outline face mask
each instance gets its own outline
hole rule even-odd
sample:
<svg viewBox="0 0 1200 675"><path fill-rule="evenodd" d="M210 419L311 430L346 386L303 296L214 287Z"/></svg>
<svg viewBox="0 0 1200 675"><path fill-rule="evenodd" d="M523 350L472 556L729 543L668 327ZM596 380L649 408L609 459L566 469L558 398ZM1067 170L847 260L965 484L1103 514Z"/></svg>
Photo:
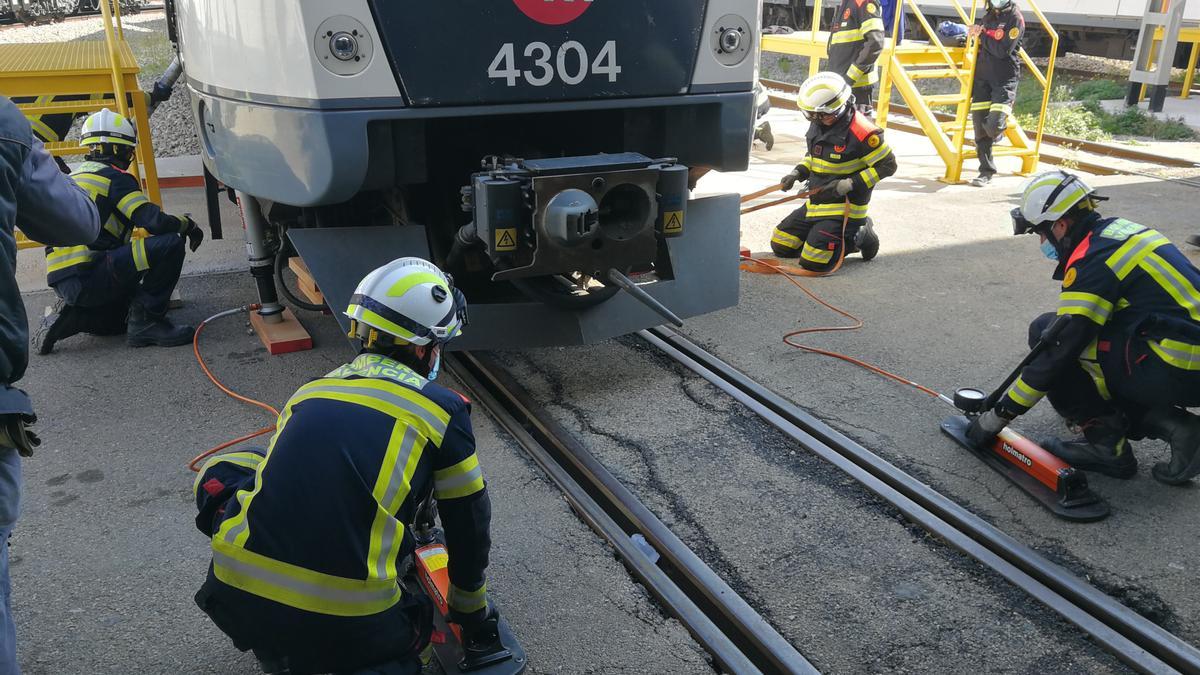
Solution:
<svg viewBox="0 0 1200 675"><path fill-rule="evenodd" d="M433 381L437 379L440 369L441 355L440 350L438 350L429 373L426 378L429 381Z"/></svg>
<svg viewBox="0 0 1200 675"><path fill-rule="evenodd" d="M1058 261L1058 252L1054 244L1048 240L1042 242L1040 247L1043 254L1047 259L1054 261Z"/></svg>

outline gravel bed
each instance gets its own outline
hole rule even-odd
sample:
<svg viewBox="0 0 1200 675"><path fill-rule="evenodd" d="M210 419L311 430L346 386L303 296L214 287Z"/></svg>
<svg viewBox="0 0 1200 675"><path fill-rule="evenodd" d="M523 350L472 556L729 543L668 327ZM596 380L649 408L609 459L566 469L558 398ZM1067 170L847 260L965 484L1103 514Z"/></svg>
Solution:
<svg viewBox="0 0 1200 675"><path fill-rule="evenodd" d="M142 69L138 80L144 91L149 89L174 57L173 49L167 37L166 21L162 12L148 12L126 17L123 21L126 37ZM190 98L186 87L177 82L172 98L161 105L151 118L150 124L157 157L173 157L199 154L200 150L191 114ZM100 40L104 39L103 23L99 17L36 26L16 26L0 29L0 43ZM82 120L76 122L72 137L76 137Z"/></svg>

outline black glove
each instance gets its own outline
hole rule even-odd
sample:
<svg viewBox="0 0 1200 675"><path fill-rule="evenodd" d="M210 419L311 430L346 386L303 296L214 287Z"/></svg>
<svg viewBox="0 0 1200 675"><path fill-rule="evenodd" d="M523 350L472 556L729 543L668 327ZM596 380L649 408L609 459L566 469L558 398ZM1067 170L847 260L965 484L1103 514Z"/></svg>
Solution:
<svg viewBox="0 0 1200 675"><path fill-rule="evenodd" d="M40 444L40 438L28 427L36 421L36 417L22 414L7 414L0 417L0 447L15 448L22 457L30 457L33 453L33 449Z"/></svg>
<svg viewBox="0 0 1200 675"><path fill-rule="evenodd" d="M795 170L785 176L781 181L780 184L783 191L790 191L800 179L800 176Z"/></svg>
<svg viewBox="0 0 1200 675"><path fill-rule="evenodd" d="M990 410L972 420L966 432L966 436L969 442L975 446L981 448L986 447L1008 424L1011 420L998 414L995 410Z"/></svg>
<svg viewBox="0 0 1200 675"><path fill-rule="evenodd" d="M853 180L849 178L844 178L831 183L825 190L833 193L840 197L843 197L850 193L853 189Z"/></svg>
<svg viewBox="0 0 1200 675"><path fill-rule="evenodd" d="M181 218L189 226L183 231L188 240L190 251L195 252L203 242L204 236L203 232L196 222L186 215Z"/></svg>

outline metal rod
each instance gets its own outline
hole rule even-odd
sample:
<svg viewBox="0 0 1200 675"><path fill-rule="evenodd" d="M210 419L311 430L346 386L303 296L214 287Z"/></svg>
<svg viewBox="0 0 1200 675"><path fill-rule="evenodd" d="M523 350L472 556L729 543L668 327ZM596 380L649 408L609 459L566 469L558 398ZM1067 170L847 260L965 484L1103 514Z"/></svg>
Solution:
<svg viewBox="0 0 1200 675"><path fill-rule="evenodd" d="M609 270L606 275L606 279L621 288L675 326L682 327L684 322L668 308L641 288L624 274L614 268Z"/></svg>
<svg viewBox="0 0 1200 675"><path fill-rule="evenodd" d="M1066 326L1069 320L1069 315L1059 315L1043 333L1037 342L1000 385L991 392L985 400L982 410L989 410L995 406L999 399L1018 377L1026 366L1049 347Z"/></svg>
<svg viewBox="0 0 1200 675"><path fill-rule="evenodd" d="M831 463L901 510L907 517L961 551L983 563L1087 633L1126 664L1141 672L1200 672L1200 651L1101 591L832 428L670 329L661 327L639 332L640 336L753 411L807 449Z"/></svg>
<svg viewBox="0 0 1200 675"><path fill-rule="evenodd" d="M266 234L269 226L256 198L239 190L235 191L244 226L247 251L252 275L256 282L261 307L258 311L263 320L269 323L278 323L283 321L283 308L279 301L274 282L273 267L274 257L266 244Z"/></svg>

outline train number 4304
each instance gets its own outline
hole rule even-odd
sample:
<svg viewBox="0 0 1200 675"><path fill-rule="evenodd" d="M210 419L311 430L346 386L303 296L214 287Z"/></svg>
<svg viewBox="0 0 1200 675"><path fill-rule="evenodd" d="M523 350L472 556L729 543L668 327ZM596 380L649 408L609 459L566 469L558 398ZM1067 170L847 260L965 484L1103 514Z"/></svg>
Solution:
<svg viewBox="0 0 1200 675"><path fill-rule="evenodd" d="M513 42L503 44L488 68L488 78L505 80L507 87L515 87L520 79L535 87L547 86L558 80L568 85L577 85L583 82L590 76L607 76L608 82L615 83L623 69L617 63L617 41L607 41L593 59L583 44L573 40L564 43L556 49L543 42L532 42L525 46L522 52L528 69L518 68L516 47Z"/></svg>

